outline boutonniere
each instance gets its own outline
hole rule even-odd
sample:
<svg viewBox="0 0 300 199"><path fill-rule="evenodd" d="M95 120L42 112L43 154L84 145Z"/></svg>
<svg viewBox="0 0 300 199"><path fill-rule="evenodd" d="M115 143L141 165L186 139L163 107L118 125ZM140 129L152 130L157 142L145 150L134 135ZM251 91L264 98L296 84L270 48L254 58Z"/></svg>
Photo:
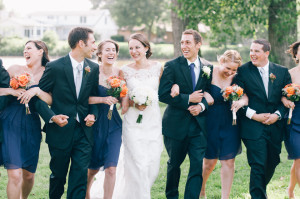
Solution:
<svg viewBox="0 0 300 199"><path fill-rule="evenodd" d="M272 72L269 77L272 82L273 83L276 78L276 77Z"/></svg>
<svg viewBox="0 0 300 199"><path fill-rule="evenodd" d="M207 66L203 66L202 70L203 72L202 77L205 76L206 76L207 79L209 79L211 74L211 68Z"/></svg>
<svg viewBox="0 0 300 199"><path fill-rule="evenodd" d="M85 70L85 75L86 75L91 72L91 68L88 66L86 66L84 70Z"/></svg>

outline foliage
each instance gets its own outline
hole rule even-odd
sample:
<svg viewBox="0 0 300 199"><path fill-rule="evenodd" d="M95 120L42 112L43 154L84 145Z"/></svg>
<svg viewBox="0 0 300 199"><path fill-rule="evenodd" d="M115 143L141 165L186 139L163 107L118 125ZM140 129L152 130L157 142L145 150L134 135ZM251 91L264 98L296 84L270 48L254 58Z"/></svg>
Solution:
<svg viewBox="0 0 300 199"><path fill-rule="evenodd" d="M204 0L177 0L181 3L181 7L178 11L179 16L184 19L189 18L189 28L197 28L197 24L200 22L209 26L211 30L209 37L215 44L229 44L236 43L242 40L242 39L263 37L264 38L268 38L268 36L273 49L282 46L287 47L287 43L291 42L296 40L296 35L290 33L297 25L296 20L298 15L295 11L296 7L296 0L225 0L227 1L219 0L206 1ZM279 55L284 53L281 48L281 52L274 51L273 57L274 61L282 61L286 57L281 57L278 59Z"/></svg>
<svg viewBox="0 0 300 199"><path fill-rule="evenodd" d="M4 0L0 0L0 10L3 10L5 7L3 1Z"/></svg>
<svg viewBox="0 0 300 199"><path fill-rule="evenodd" d="M44 33L42 40L43 41L45 42L49 50L49 51L53 51L53 50L57 45L59 39L57 33L54 31L48 30L45 32Z"/></svg>
<svg viewBox="0 0 300 199"><path fill-rule="evenodd" d="M112 37L111 35L111 39L119 42L124 42L125 40L123 35L113 35Z"/></svg>
<svg viewBox="0 0 300 199"><path fill-rule="evenodd" d="M148 33L148 39L152 29L155 22L158 22L166 8L165 0L153 0L149 1L141 0L115 0L112 4L108 6L112 15L115 19L117 23L120 28L125 27L132 30L133 27L140 26L140 27L145 26Z"/></svg>
<svg viewBox="0 0 300 199"><path fill-rule="evenodd" d="M1 39L0 48L0 56L23 56L23 52L25 44L27 41L27 39L23 39L18 37L6 37Z"/></svg>

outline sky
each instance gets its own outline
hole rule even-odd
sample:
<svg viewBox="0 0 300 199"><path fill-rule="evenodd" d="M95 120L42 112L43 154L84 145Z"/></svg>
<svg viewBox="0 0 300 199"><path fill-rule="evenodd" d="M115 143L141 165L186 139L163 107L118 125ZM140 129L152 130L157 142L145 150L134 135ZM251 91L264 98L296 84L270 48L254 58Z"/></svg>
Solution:
<svg viewBox="0 0 300 199"><path fill-rule="evenodd" d="M27 14L32 12L43 11L70 11L89 10L92 6L92 5L89 0L5 0L3 1L5 8L5 10L9 11L13 10L21 15Z"/></svg>

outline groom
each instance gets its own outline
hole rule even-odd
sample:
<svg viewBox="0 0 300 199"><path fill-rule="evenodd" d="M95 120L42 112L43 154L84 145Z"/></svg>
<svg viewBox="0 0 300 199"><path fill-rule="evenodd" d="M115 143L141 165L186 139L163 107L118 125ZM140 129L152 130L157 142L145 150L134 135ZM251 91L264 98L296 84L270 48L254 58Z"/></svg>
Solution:
<svg viewBox="0 0 300 199"><path fill-rule="evenodd" d="M247 149L247 153L248 163L251 167L250 180L250 190L251 198L258 199L266 199L267 197L266 188L274 173L276 167L280 161L281 144L282 144L284 129L284 120L281 119L284 115L286 111L281 101L283 87L291 82L291 78L287 68L281 66L274 63L270 62L268 58L270 53L271 47L270 43L266 40L260 39L252 42L250 49L250 57L251 61L239 67L237 74L233 82L243 88L249 99L249 105L244 109L240 109L241 115L240 119L241 125L241 137Z"/></svg>
<svg viewBox="0 0 300 199"><path fill-rule="evenodd" d="M203 92L208 89L211 82L211 71L203 70L204 66L211 65L205 60L198 57L198 53L201 46L202 40L200 33L192 29L183 31L181 41L181 50L184 55L166 63L164 69L159 88L159 101L169 104L164 113L162 124L164 139L164 143L169 156L167 172L166 195L167 199L176 199L179 197L178 188L180 177L180 166L188 153L190 160L190 168L185 190L184 199L198 199L199 197L202 184L202 163L206 148L206 135L204 111L208 108L208 104L203 96ZM173 83L180 87L180 94L172 99L170 94Z"/></svg>
<svg viewBox="0 0 300 199"><path fill-rule="evenodd" d="M46 139L51 157L50 166L51 171L49 195L50 199L60 199L64 192L64 186L66 182L66 176L70 165L67 195L68 199L72 199L76 198L81 199L85 198L86 193L87 175L87 170L90 160L93 141L93 132L91 127L94 123L98 113L97 106L88 104L89 97L97 95L97 90L99 75L99 69L97 64L85 58L91 58L96 48L94 35L92 30L88 28L77 27L70 31L68 38L68 42L71 48L71 52L66 56L47 64L46 69L38 85L43 91L52 93L53 102L50 110L42 100L37 100L36 104L36 108L46 123Z"/></svg>

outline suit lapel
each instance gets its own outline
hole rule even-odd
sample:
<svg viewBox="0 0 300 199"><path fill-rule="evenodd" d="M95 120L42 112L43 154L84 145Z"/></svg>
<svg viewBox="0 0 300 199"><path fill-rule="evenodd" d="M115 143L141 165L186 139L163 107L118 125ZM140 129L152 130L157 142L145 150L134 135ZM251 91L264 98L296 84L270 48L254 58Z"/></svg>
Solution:
<svg viewBox="0 0 300 199"><path fill-rule="evenodd" d="M192 80L190 71L189 67L187 63L187 60L183 57L181 57L180 62L180 69L183 74L185 78L188 83L190 89L193 90Z"/></svg>
<svg viewBox="0 0 300 199"><path fill-rule="evenodd" d="M80 91L78 98L79 99L82 94L82 93L85 89L87 81L88 76L90 72L86 72L86 67L89 67L87 62L85 58L84 63L82 74L82 81Z"/></svg>
<svg viewBox="0 0 300 199"><path fill-rule="evenodd" d="M262 78L259 71L257 67L252 64L251 67L251 74L250 72L249 76L251 75L255 80L256 83L257 81L259 88L260 86L260 89L265 97L267 98L266 90L265 90Z"/></svg>
<svg viewBox="0 0 300 199"><path fill-rule="evenodd" d="M74 77L72 65L69 55L67 55L64 60L64 69L66 76L68 82L72 91L72 94L73 92L75 98L77 98L76 95L76 91Z"/></svg>
<svg viewBox="0 0 300 199"><path fill-rule="evenodd" d="M274 82L273 84L274 79L273 81L269 78L268 89L268 98L270 101L273 89L273 86ZM269 71L268 78L269 76L270 78L270 74L276 74L276 68L275 68L273 63L269 62Z"/></svg>
<svg viewBox="0 0 300 199"><path fill-rule="evenodd" d="M201 60L201 58L199 58L199 64L200 62L199 71L199 75L198 80L195 87L195 90L200 90L196 88L200 88L199 87L201 84L203 78L202 77L202 73L203 73L202 69L204 65L203 64Z"/></svg>

